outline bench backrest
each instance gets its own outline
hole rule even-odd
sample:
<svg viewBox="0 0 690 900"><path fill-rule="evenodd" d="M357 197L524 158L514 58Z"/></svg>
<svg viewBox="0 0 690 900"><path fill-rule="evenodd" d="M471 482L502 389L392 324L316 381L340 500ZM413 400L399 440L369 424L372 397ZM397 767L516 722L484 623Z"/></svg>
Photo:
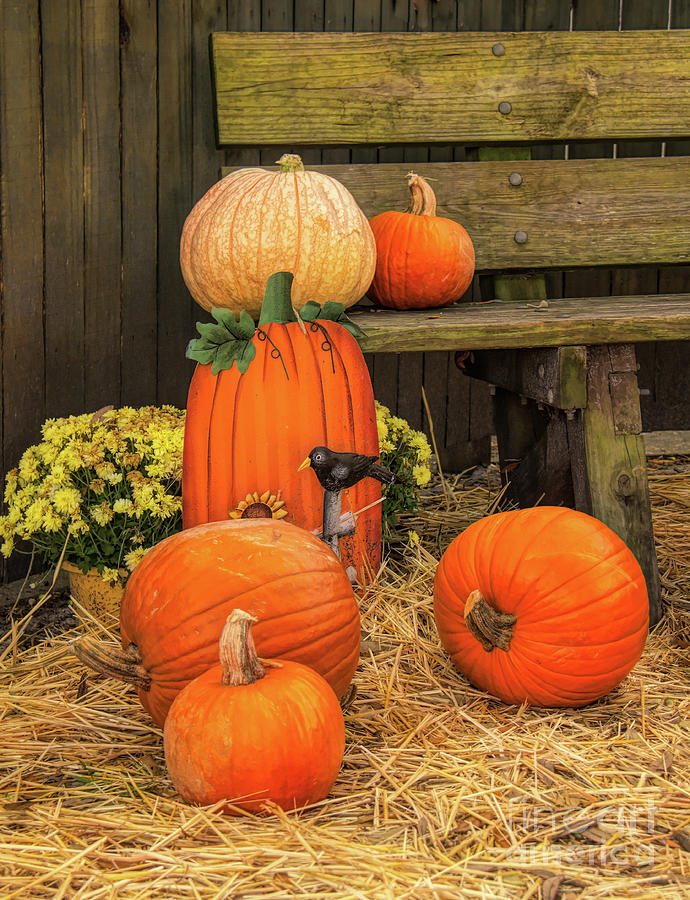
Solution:
<svg viewBox="0 0 690 900"><path fill-rule="evenodd" d="M338 146L452 143L488 146L482 162L391 164L311 167L331 173L348 187L368 215L407 206L406 173L411 169L434 180L439 212L463 223L474 239L478 270L690 263L690 157L609 159L487 160L490 156L521 156L511 148L549 142L561 144L587 140L664 140L690 137L690 30L611 32L439 33L213 33L212 52L219 143L234 146Z"/></svg>

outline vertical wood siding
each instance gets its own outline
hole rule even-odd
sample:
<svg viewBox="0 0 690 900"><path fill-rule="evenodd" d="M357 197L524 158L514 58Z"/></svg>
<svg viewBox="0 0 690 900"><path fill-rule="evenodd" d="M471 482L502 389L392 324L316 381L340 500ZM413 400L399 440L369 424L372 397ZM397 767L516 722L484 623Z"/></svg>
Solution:
<svg viewBox="0 0 690 900"><path fill-rule="evenodd" d="M94 410L104 405L184 404L193 366L183 356L196 319L202 316L183 285L178 262L179 235L186 213L216 179L220 166L271 164L280 153L274 148L219 151L215 144L207 37L212 30L353 30L357 31L598 29L689 27L690 0L311 0L51 0L5 0L0 5L0 218L2 261L0 295L2 331L0 472L15 466L24 448L37 440L44 418ZM377 396L417 427L427 427L420 392L424 384L439 441L444 445L465 445L488 432L490 423L486 386L459 375L448 353L384 355L368 360ZM679 427L690 389L687 345L641 348L643 401L646 428ZM567 295L687 290L688 270L607 271L550 274L550 289ZM374 161L407 162L465 159L464 146L304 149L306 164ZM688 154L688 141L667 144L578 145L567 149L571 156ZM536 154L564 155L567 148L536 148Z"/></svg>

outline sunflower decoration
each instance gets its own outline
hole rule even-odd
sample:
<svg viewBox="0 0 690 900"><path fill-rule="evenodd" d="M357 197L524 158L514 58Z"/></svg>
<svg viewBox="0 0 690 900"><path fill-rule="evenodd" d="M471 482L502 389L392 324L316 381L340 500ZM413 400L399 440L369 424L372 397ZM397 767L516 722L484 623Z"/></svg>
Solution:
<svg viewBox="0 0 690 900"><path fill-rule="evenodd" d="M280 498L281 491L276 494L272 494L269 489L259 495L257 491L247 494L244 500L240 501L235 509L229 512L229 517L233 519L246 518L268 518L281 519L287 516L284 500Z"/></svg>

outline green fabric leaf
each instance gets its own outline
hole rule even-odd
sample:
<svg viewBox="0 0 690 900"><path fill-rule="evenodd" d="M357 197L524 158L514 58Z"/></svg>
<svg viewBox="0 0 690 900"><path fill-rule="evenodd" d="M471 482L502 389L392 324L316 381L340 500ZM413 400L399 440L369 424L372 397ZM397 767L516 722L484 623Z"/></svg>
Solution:
<svg viewBox="0 0 690 900"><path fill-rule="evenodd" d="M324 319L332 321L339 321L339 317L344 314L345 306L340 303L332 301L327 301L323 306L321 314L319 318L323 320Z"/></svg>
<svg viewBox="0 0 690 900"><path fill-rule="evenodd" d="M212 374L217 375L221 371L231 368L233 363L237 357L237 341L227 341L218 348L212 367Z"/></svg>
<svg viewBox="0 0 690 900"><path fill-rule="evenodd" d="M299 310L299 314L303 321L308 322L314 321L321 314L321 305L314 301L309 301Z"/></svg>
<svg viewBox="0 0 690 900"><path fill-rule="evenodd" d="M241 374L245 373L256 354L256 348L253 342L248 341L244 343L241 353L236 358L237 367Z"/></svg>
<svg viewBox="0 0 690 900"><path fill-rule="evenodd" d="M232 334L224 326L211 323L205 323L197 322L196 327L203 340L208 344L213 344L217 345L226 342Z"/></svg>
<svg viewBox="0 0 690 900"><path fill-rule="evenodd" d="M246 310L242 310L239 317L239 321L234 326L231 330L235 336L239 339L247 341L251 340L255 332L256 328L254 321L250 315Z"/></svg>
<svg viewBox="0 0 690 900"><path fill-rule="evenodd" d="M186 353L187 357L193 359L202 364L211 364L213 375L232 367L235 361L241 373L245 372L256 353L252 340L256 330L256 325L248 312L242 310L238 320L231 310L214 307L211 311L216 323L197 323L197 328L201 336L189 342Z"/></svg>
<svg viewBox="0 0 690 900"><path fill-rule="evenodd" d="M186 350L186 357L192 359L201 364L208 364L212 362L215 357L217 350L217 346L209 349L205 346L204 342L198 339L192 339L189 343Z"/></svg>
<svg viewBox="0 0 690 900"><path fill-rule="evenodd" d="M233 312L229 309L222 307L214 307L210 310L211 314L218 324L229 330L236 324L236 318Z"/></svg>

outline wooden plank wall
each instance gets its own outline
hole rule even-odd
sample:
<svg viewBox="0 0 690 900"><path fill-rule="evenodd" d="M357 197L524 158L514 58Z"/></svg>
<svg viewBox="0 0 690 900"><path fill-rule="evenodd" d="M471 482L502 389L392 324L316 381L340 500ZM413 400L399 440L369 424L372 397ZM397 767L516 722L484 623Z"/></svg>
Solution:
<svg viewBox="0 0 690 900"><path fill-rule="evenodd" d="M96 409L106 404L184 403L192 368L183 354L199 313L182 283L177 258L180 229L187 212L217 177L220 165L272 164L278 155L276 148L220 152L215 146L207 39L211 30L544 30L690 27L690 0L150 0L4 0L0 5L0 212L2 258L0 307L2 332L0 472L14 466L25 447L36 441L44 418ZM489 431L489 405L485 387L458 375L448 354L430 353L403 356L383 355L369 361L378 397L418 427L425 426L420 387L425 384L437 434L443 445L463 445ZM645 427L689 427L681 420L690 390L687 348L642 349ZM550 290L568 295L687 290L688 271L625 271L550 274ZM450 160L466 159L465 146L304 150L306 163ZM690 153L688 143L666 145L581 145L566 152L594 156ZM536 149L536 155L565 155L566 147Z"/></svg>

